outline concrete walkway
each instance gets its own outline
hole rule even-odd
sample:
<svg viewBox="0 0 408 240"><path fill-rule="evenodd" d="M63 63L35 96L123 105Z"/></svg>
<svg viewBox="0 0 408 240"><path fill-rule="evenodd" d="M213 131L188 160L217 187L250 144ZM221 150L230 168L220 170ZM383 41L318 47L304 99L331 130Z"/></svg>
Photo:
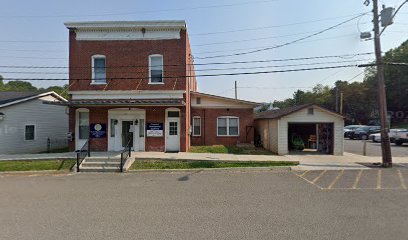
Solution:
<svg viewBox="0 0 408 240"><path fill-rule="evenodd" d="M246 155L224 154L200 153L178 152L180 153L149 152L132 152L132 158L139 159L154 160L170 160L209 161L290 161L299 162L299 165L292 168L295 170L348 169L369 169L364 165L381 162L381 157L373 156L363 156L350 153L346 153L342 156L306 154L279 156L275 155ZM76 152L69 152L67 153L19 154L13 155L0 155L0 161L13 160L30 160L53 159L69 159L76 158ZM119 157L121 153L117 152L92 152L91 157ZM394 157L392 161L396 164L403 163L408 165L408 156L406 157Z"/></svg>

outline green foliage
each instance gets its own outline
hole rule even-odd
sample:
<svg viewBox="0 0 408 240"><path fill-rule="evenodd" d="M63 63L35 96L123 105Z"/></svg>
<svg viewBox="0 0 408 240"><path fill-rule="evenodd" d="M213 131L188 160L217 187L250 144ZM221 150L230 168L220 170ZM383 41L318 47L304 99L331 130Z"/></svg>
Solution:
<svg viewBox="0 0 408 240"><path fill-rule="evenodd" d="M6 83L4 83L3 78L0 74L0 91L35 91L44 92L53 91L65 98L69 97L67 93L68 86L67 84L61 87L62 86L51 86L47 88L39 88L39 89L34 86L29 82L21 81L10 81Z"/></svg>

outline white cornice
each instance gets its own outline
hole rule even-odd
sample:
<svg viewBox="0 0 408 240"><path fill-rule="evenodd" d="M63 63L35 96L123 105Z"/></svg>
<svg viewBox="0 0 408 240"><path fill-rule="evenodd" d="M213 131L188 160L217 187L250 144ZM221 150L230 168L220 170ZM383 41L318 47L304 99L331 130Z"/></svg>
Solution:
<svg viewBox="0 0 408 240"><path fill-rule="evenodd" d="M168 20L164 21L99 21L77 22L67 22L63 24L70 29L88 29L86 30L95 29L132 29L139 30L143 28L148 29L167 29L171 30L178 29L186 29L186 22L183 20Z"/></svg>

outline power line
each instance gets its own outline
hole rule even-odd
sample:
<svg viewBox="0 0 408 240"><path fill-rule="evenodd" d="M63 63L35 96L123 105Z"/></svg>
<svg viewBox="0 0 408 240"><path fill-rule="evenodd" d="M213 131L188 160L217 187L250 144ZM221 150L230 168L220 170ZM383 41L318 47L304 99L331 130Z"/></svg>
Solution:
<svg viewBox="0 0 408 240"><path fill-rule="evenodd" d="M273 68L288 67L303 66L307 66L327 64L333 64L346 63L363 61L365 62L369 61L373 61L373 59L353 59L355 60L335 61L318 62L312 63L289 64L281 65L270 65L262 66L242 67L220 68L216 68L198 69L194 70L197 72L204 71L215 71L236 70L241 70L258 69ZM5 74L60 74L69 74L69 72L31 72L23 71L25 72L19 71L2 71L0 73ZM131 71L121 72L113 71L109 71L109 73L129 74L130 73L146 73L146 71ZM163 72L165 73L174 72L178 72L181 70L164 70ZM79 72L76 74L81 74L84 72Z"/></svg>
<svg viewBox="0 0 408 240"><path fill-rule="evenodd" d="M349 19L317 32L298 39L281 44L275 46L264 48L259 49L251 51L244 52L231 54L219 55L203 57L196 58L199 59L205 59L214 58L225 57L238 56L265 51L274 49L290 45L307 39L323 33L342 25L351 21L358 18L359 17L364 15L368 13L364 13Z"/></svg>
<svg viewBox="0 0 408 240"><path fill-rule="evenodd" d="M248 72L230 73L210 74L195 75L175 76L165 77L165 79L175 79L179 78L198 77L206 77L225 76L248 75L268 74L275 73L297 72L304 71L323 70L327 69L344 68L357 67L357 65L340 65L336 66L330 66L310 68L291 69L281 70L266 71ZM69 81L67 80L76 81L89 81L94 79L84 78L72 78L70 79L62 78L10 78L6 78L3 80L10 81L18 80L23 81ZM121 77L115 78L111 77L106 79L113 80L134 80L149 79L149 77L129 78Z"/></svg>
<svg viewBox="0 0 408 240"><path fill-rule="evenodd" d="M373 54L373 52L366 52L362 53L347 54L333 55L316 56L295 58L271 59L264 60L242 61L218 62L201 63L185 64L171 64L155 65L158 66L176 67L195 66L222 65L244 64L255 63L279 62L294 61L302 61L306 60L336 58L349 59L360 56L369 55ZM75 69L89 69L89 66L80 67L58 66L38 66L16 65L0 65L0 68L10 68L25 69L23 68L32 69L68 69L66 68ZM107 69L112 68L138 68L136 67L144 68L148 68L148 65L122 65L120 66L106 66Z"/></svg>
<svg viewBox="0 0 408 240"><path fill-rule="evenodd" d="M214 5L201 6L185 8L162 9L154 10L143 10L130 12L114 13L97 14L77 15L33 15L29 16L25 15L6 15L0 16L0 18L69 18L88 17L111 16L116 16L131 15L147 13L169 12L174 11L196 10L203 9L217 8L226 7L230 7L246 5L254 4L267 3L276 2L280 0L263 0L261 1L252 1L237 3L226 4Z"/></svg>
<svg viewBox="0 0 408 240"><path fill-rule="evenodd" d="M293 43L294 44L298 44L314 42L319 41L325 40L342 38L352 36L356 36L356 34L347 34L343 35L340 35L331 37L314 39L315 40L304 41ZM224 50L208 51L202 52L198 52L195 54L205 54L223 52L231 52L243 50L259 49L260 47L252 47L250 48L243 48ZM272 46L270 45L266 46L264 46L261 48L267 48L277 46L275 45ZM196 57L194 58L200 59L204 58L202 57Z"/></svg>

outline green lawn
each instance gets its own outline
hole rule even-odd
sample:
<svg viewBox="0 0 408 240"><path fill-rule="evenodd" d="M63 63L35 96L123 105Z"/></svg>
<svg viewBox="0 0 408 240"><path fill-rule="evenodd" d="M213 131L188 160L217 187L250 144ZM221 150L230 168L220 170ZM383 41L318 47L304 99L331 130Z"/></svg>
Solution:
<svg viewBox="0 0 408 240"><path fill-rule="evenodd" d="M273 153L264 149L260 148L252 148L254 149L234 146L214 145L212 146L191 146L190 151L190 152L195 153L223 153L240 154L261 155L274 155Z"/></svg>
<svg viewBox="0 0 408 240"><path fill-rule="evenodd" d="M131 167L130 170L151 169L185 169L208 168L223 168L246 167L270 167L291 166L295 166L299 164L296 162L281 162L277 161L259 162L229 162L207 161L175 161L153 160L136 160Z"/></svg>
<svg viewBox="0 0 408 240"><path fill-rule="evenodd" d="M66 160L34 160L4 161L0 161L0 172L9 171L31 171L52 170L68 170L72 168L76 162L76 160L74 159L68 159Z"/></svg>

